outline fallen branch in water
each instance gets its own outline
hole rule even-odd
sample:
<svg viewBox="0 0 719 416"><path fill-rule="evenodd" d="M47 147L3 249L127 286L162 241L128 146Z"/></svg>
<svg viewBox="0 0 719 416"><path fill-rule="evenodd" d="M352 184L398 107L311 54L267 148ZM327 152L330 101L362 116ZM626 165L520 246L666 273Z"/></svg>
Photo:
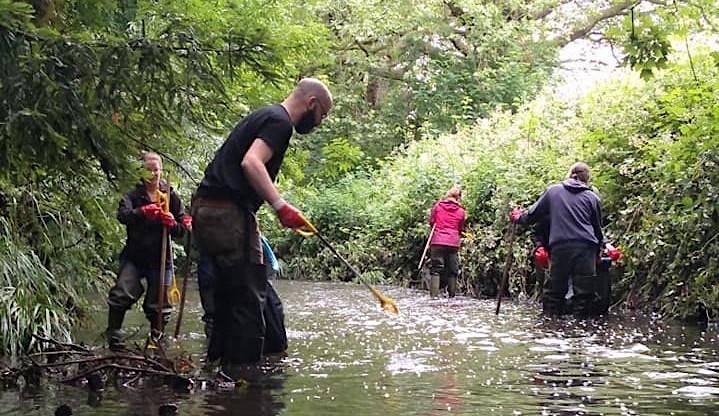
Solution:
<svg viewBox="0 0 719 416"><path fill-rule="evenodd" d="M98 366L77 375L61 380L60 383L71 383L75 381L83 379L94 373L98 372L101 370L112 368L137 373L154 375L167 376L179 379L185 381L189 384L193 384L192 380L173 372L142 368L109 363Z"/></svg>
<svg viewBox="0 0 719 416"><path fill-rule="evenodd" d="M65 366L75 364L85 364L115 360L124 360L144 362L145 363L150 364L166 372L172 372L172 370L155 360L145 356L112 354L110 355L83 359L71 360L67 361L42 364L37 365L42 368Z"/></svg>
<svg viewBox="0 0 719 416"><path fill-rule="evenodd" d="M26 356L29 357L47 356L56 355L72 355L76 354L91 355L92 353L88 351L87 352L83 351L71 350L62 350L60 351L42 351L29 354Z"/></svg>
<svg viewBox="0 0 719 416"><path fill-rule="evenodd" d="M15 369L8 369L2 372L3 384L11 386L17 383L21 374L25 383L34 385L41 383L41 378L65 384L71 384L80 380L86 380L88 389L92 391L102 390L108 379L113 377L118 384L130 385L141 380L151 380L155 378L157 382L170 385L174 389L188 391L194 387L196 381L185 375L196 368L190 356L181 355L173 359L167 359L161 349L159 356L150 356L145 349L138 346L137 350L127 349L120 352L111 352L101 349L91 349L82 345L57 340L43 335L33 334L33 338L39 342L37 348L45 350L31 353L24 357L22 367Z"/></svg>
<svg viewBox="0 0 719 416"><path fill-rule="evenodd" d="M55 340L51 338L46 337L36 334L32 334L32 337L39 341L49 343L60 347L67 348L73 350L88 353L92 353L89 349L83 346L71 343L67 343Z"/></svg>

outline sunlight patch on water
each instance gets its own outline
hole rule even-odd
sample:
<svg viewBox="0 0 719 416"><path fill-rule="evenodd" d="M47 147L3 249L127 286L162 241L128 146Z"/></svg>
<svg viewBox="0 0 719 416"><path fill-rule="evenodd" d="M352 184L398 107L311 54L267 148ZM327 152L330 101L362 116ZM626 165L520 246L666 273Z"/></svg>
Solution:
<svg viewBox="0 0 719 416"><path fill-rule="evenodd" d="M686 386L675 390L671 393L697 399L714 397L719 395L719 387L693 386Z"/></svg>
<svg viewBox="0 0 719 416"><path fill-rule="evenodd" d="M679 379L683 377L686 377L690 375L689 373L679 372L646 372L646 376L653 380Z"/></svg>
<svg viewBox="0 0 719 416"><path fill-rule="evenodd" d="M408 373L414 373L418 375L422 373L433 372L438 370L438 368L434 366L426 364L427 357L422 357L422 355L427 355L426 352L411 352L409 353L395 353L390 355L389 360L386 366L387 371L394 375Z"/></svg>

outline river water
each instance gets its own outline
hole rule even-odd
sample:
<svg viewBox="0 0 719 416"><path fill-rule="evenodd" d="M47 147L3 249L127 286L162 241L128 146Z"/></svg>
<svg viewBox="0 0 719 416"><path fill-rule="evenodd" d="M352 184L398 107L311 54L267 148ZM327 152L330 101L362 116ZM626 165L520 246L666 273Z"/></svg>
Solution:
<svg viewBox="0 0 719 416"><path fill-rule="evenodd" d="M717 333L641 317L613 316L596 321L556 320L540 317L538 305L505 301L500 316L494 316L494 301L465 298L430 300L425 292L399 288L386 288L386 293L395 298L400 306L400 316L385 315L365 288L354 284L280 281L275 284L284 302L290 347L287 358L276 366L272 381L266 388L241 388L224 391L209 390L198 384L192 393L179 394L165 388L108 387L101 401L89 401L87 392L81 387L48 385L34 391L12 390L0 393L0 415L52 415L55 408L64 403L71 407L74 415L156 415L160 404L176 403L180 415L478 415L694 415L719 414L719 365ZM174 341L168 353L189 352L199 363L205 344L200 319L201 313L196 293L191 294L185 335ZM97 344L106 320L101 310L95 319L77 330L78 339ZM140 311L133 310L127 320L126 331L141 330L135 337L139 343L145 330Z"/></svg>

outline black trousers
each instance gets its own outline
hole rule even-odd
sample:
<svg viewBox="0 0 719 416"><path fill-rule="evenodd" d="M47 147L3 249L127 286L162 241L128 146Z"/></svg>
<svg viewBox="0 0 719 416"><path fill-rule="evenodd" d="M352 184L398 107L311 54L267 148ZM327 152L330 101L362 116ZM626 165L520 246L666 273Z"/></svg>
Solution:
<svg viewBox="0 0 719 416"><path fill-rule="evenodd" d="M264 354L278 354L286 351L288 344L285 326L284 310L280 297L270 282L270 276L275 273L269 265L265 265L266 275L266 298L263 313L265 324L265 333L263 350ZM211 338L216 314L215 299L215 292L216 280L211 261L206 256L201 256L198 263L198 280L201 300L204 313L202 319L205 323L207 337Z"/></svg>
<svg viewBox="0 0 719 416"><path fill-rule="evenodd" d="M456 281L459 274L459 265L458 248L438 245L430 245L430 271L431 275L439 276L440 282L440 288L447 286L449 297L455 296L456 290Z"/></svg>
<svg viewBox="0 0 719 416"><path fill-rule="evenodd" d="M267 282L264 265L247 263L234 266L219 266L215 261L213 265L216 273L215 300L215 311L214 322L208 348L208 359L212 361L220 359L222 364L247 364L259 362L264 352L265 324L263 313L266 297Z"/></svg>
<svg viewBox="0 0 719 416"><path fill-rule="evenodd" d="M597 293L597 284L596 265L598 250L597 246L589 243L579 242L567 242L553 245L551 249L551 266L549 277L545 281L543 293L543 309L546 314L555 315L561 314L564 309L565 296L567 292L569 279L571 278L573 287L572 313L577 316L584 317L596 314L597 306L600 299Z"/></svg>
<svg viewBox="0 0 719 416"><path fill-rule="evenodd" d="M206 256L210 263L215 276L214 289L215 316L208 349L208 359L212 361L220 359L222 364L250 364L259 362L264 350L265 324L263 313L267 288L265 267L263 263L259 232L254 214L231 201L200 198L193 201L193 231L201 256Z"/></svg>
<svg viewBox="0 0 719 416"><path fill-rule="evenodd" d="M129 309L138 301L145 291L145 287L141 281L145 278L147 287L143 303L143 310L148 320L152 323L156 322L159 307L158 302L159 276L161 271L138 264L122 256L120 260L120 269L115 283L109 292L107 302L110 308L125 311ZM167 299L167 293L164 293L162 313L164 321L168 321L172 308ZM170 285L173 273L172 264L168 262L165 273L165 288Z"/></svg>

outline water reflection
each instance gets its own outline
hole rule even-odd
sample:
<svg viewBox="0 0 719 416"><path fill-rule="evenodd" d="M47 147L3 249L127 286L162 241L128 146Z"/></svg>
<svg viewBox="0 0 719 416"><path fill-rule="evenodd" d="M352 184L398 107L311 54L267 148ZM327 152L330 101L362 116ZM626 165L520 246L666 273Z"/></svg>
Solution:
<svg viewBox="0 0 719 416"><path fill-rule="evenodd" d="M719 363L716 331L705 331L632 316L580 321L569 318L556 320L540 317L537 305L509 302L503 305L501 316L494 316L494 302L463 298L430 300L426 293L397 288L386 289L400 303L400 316L385 315L363 286L338 283L281 282L276 285L285 305L290 345L287 358L271 366L264 386L215 391L211 383L198 383L193 392L181 394L166 387L105 385L101 400L88 403L87 388L48 386L29 395L11 391L0 393L0 415L48 415L61 403L68 403L76 415L157 415L162 405L174 405L177 415L313 415L317 414L370 415L474 415L478 414L519 415L681 414L698 415L719 413ZM169 353L188 352L196 363L201 363L204 346L199 299L189 298L185 333ZM78 333L92 343L103 328L89 326ZM215 376L211 368L201 374L209 381ZM144 323L141 313L136 311L136 326Z"/></svg>
<svg viewBox="0 0 719 416"><path fill-rule="evenodd" d="M246 386L217 392L205 395L204 414L209 415L227 416L234 415L263 415L272 416L281 414L286 408L282 398L282 391L287 377L284 371L276 371L275 373L267 377L261 386Z"/></svg>

